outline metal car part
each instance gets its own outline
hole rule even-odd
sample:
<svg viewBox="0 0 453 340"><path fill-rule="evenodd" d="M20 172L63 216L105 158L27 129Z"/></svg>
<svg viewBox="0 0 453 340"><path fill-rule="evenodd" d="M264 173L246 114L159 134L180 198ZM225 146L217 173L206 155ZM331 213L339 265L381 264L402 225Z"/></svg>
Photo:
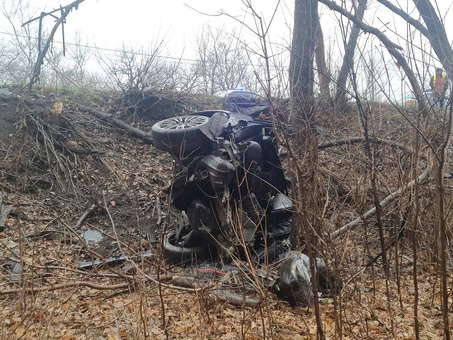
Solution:
<svg viewBox="0 0 453 340"><path fill-rule="evenodd" d="M221 158L220 156L209 155L202 158L199 162L197 166L197 170L205 170L209 173L209 177L213 188L217 191L223 190L230 182L233 176L235 171L235 167L228 161Z"/></svg>

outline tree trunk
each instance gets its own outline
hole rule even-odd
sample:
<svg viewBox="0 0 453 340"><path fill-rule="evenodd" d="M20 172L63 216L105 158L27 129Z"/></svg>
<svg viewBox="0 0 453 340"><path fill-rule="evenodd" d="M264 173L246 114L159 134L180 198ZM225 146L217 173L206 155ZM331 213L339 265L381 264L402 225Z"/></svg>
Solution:
<svg viewBox="0 0 453 340"><path fill-rule="evenodd" d="M332 100L330 92L330 73L327 67L325 56L325 51L323 34L319 19L319 15L317 12L317 17L316 44L315 48L316 56L316 62L318 74L320 91L320 99L326 100L330 104Z"/></svg>
<svg viewBox="0 0 453 340"><path fill-rule="evenodd" d="M291 117L295 138L296 145L294 162L300 162L307 165L303 174L296 170L293 179L295 199L297 204L292 233L292 244L295 248L299 248L305 243L303 228L307 228L311 223L313 219L309 212L310 200L314 183L314 172L317 162L317 142L315 130L313 103L313 94L314 74L313 67L315 44L314 46L317 24L317 0L295 0L294 29L290 65L291 107Z"/></svg>
<svg viewBox="0 0 453 340"><path fill-rule="evenodd" d="M440 259L442 298L442 305L443 323L444 331L443 338L447 340L451 338L450 332L449 319L450 310L449 305L449 290L448 281L447 254L448 250L446 242L447 236L446 228L445 203L444 170L446 154L452 133L451 129L452 119L452 104L450 103L448 119L444 119L440 121L440 126L445 125L441 128L445 133L440 143L434 140L433 145L442 143L437 148L437 156L435 159L435 175L436 191L437 219L439 227L438 234L438 251ZM450 77L453 75L453 50L450 45L443 22L440 19L435 9L429 0L413 0L428 30L428 38L433 49Z"/></svg>
<svg viewBox="0 0 453 340"><path fill-rule="evenodd" d="M61 8L61 17L57 19L49 35L42 51L39 51L38 57L33 70L28 86L28 91L32 91L32 86L37 82L41 73L41 68L44 62L44 59L53 39L56 32L58 28L61 24L65 22L66 18L73 8L78 9L78 5L85 0L77 0L72 3L66 6ZM36 19L33 19L22 25L23 26ZM40 19L47 14L43 12ZM38 38L41 39L41 37Z"/></svg>
<svg viewBox="0 0 453 340"><path fill-rule="evenodd" d="M379 30L366 24L362 21L358 20L356 16L337 5L334 1L328 0L320 0L318 1L326 5L331 9L346 17L365 32L375 35L385 46L390 55L392 55L404 71L411 86L419 105L420 114L425 117L428 115L428 107L424 98L420 85L414 72L404 56L399 51L403 49L398 45L394 43Z"/></svg>
<svg viewBox="0 0 453 340"><path fill-rule="evenodd" d="M444 24L437 14L435 9L429 0L413 0L428 30L428 38L430 41L432 47L450 77L453 75L453 50L450 45L446 32Z"/></svg>
<svg viewBox="0 0 453 340"><path fill-rule="evenodd" d="M336 104L341 108L345 106L346 100L346 96L347 92L346 88L346 84L349 72L353 66L354 62L354 55L358 37L360 32L360 27L354 23L349 37L348 42L346 46L342 66L339 73L337 80L337 85L335 99ZM363 17L367 3L367 0L359 0L357 9L355 15L357 19L361 21Z"/></svg>
<svg viewBox="0 0 453 340"><path fill-rule="evenodd" d="M317 271L315 258L318 247L320 231L319 219L320 213L320 192L316 180L317 158L317 142L314 117L313 96L314 72L313 66L315 47L315 41L318 24L318 0L296 0L295 4L293 37L291 53L290 68L291 116L294 135L294 148L292 154L292 168L294 169L292 185L295 208L293 214L293 223L291 233L291 244L296 249L300 249L304 244L310 260L310 267L314 300L314 306L317 323L317 332L319 340L325 339L319 307Z"/></svg>

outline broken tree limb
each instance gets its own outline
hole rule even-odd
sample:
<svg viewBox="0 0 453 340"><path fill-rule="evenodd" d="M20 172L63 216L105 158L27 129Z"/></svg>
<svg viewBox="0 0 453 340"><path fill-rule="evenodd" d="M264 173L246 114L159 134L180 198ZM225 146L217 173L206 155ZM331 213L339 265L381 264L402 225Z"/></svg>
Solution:
<svg viewBox="0 0 453 340"><path fill-rule="evenodd" d="M66 283L45 287L47 286L41 287L37 287L26 289L12 289L0 290L0 295L6 295L20 293L31 293L52 291L62 289L74 287L87 287L100 290L111 290L127 288L131 286L131 283L125 283L113 285L100 285L85 281L78 281L74 282Z"/></svg>
<svg viewBox="0 0 453 340"><path fill-rule="evenodd" d="M331 147L335 147L343 145L351 145L359 143L365 142L365 137L354 137L354 138L338 140L332 142L324 143L318 146L318 150L326 149ZM370 138L369 141L374 144L381 144L396 148L409 153L412 154L414 151L403 144L395 141L377 138Z"/></svg>
<svg viewBox="0 0 453 340"><path fill-rule="evenodd" d="M361 224L376 213L376 207L374 207L366 212L366 213L345 225L330 234L331 239L335 239L351 229ZM400 196L404 192L410 190L417 181L413 180L405 186L393 192L380 202L380 207L383 208L394 202L396 198ZM430 169L429 167L418 177L418 181L421 182L427 179L430 173Z"/></svg>
<svg viewBox="0 0 453 340"><path fill-rule="evenodd" d="M151 134L143 131L130 125L123 121L114 117L113 115L107 114L91 107L88 107L83 105L77 104L80 108L94 115L102 120L110 122L113 125L117 127L127 131L130 135L134 137L139 138L146 142L146 143L153 144Z"/></svg>
<svg viewBox="0 0 453 340"><path fill-rule="evenodd" d="M46 292L75 287L87 287L98 290L112 290L128 288L132 288L137 281L135 279L125 283L110 285L102 285L94 283L87 281L77 281L54 285L21 289L12 289L0 290L0 295L7 295L19 293L27 293ZM172 276L162 276L158 279L157 276L153 276L153 280L158 281L156 280L165 281L171 280Z"/></svg>
<svg viewBox="0 0 453 340"><path fill-rule="evenodd" d="M205 288L208 287L204 284L200 284L195 278L187 276L173 276L169 284L175 285L180 287L197 289L201 288Z"/></svg>
<svg viewBox="0 0 453 340"><path fill-rule="evenodd" d="M224 290L218 290L214 295L215 297L221 301L223 301L235 306L240 306L240 307L244 306L255 307L259 305L260 304L260 300L253 298L243 296L236 294L231 293Z"/></svg>
<svg viewBox="0 0 453 340"><path fill-rule="evenodd" d="M105 152L89 148L84 149L73 147L65 143L63 143L53 140L53 143L56 149L60 151L65 151L67 150L74 154L91 155L96 155L98 156L105 155Z"/></svg>
<svg viewBox="0 0 453 340"><path fill-rule="evenodd" d="M247 297L243 295L234 294L223 289L219 289L217 290L211 290L209 291L213 298L223 301L235 306L247 306L254 307L258 306L260 302L258 299ZM196 290L203 290L211 288L213 286L208 284L202 283L192 277L184 276L174 276L169 283L175 285L185 288L190 288L195 291Z"/></svg>
<svg viewBox="0 0 453 340"><path fill-rule="evenodd" d="M75 226L76 229L80 228L81 226L92 211L95 209L96 205L94 204L92 204L88 210L82 215L78 221Z"/></svg>
<svg viewBox="0 0 453 340"><path fill-rule="evenodd" d="M427 28L419 21L418 20L413 18L407 13L387 0L377 0L377 1L385 6L410 24L414 27L427 38L430 39L429 32Z"/></svg>

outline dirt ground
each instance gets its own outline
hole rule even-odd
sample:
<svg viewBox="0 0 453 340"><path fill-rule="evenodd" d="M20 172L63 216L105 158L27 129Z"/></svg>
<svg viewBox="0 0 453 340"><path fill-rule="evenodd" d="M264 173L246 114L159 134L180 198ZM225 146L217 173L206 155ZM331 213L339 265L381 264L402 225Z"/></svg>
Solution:
<svg viewBox="0 0 453 340"><path fill-rule="evenodd" d="M71 94L38 93L28 98L0 94L0 207L11 209L0 237L0 339L316 339L316 321L313 309L291 307L254 281L259 275L247 280L241 271L223 271L201 263L188 268L169 267L162 261L159 251L159 235L166 224L174 221L164 190L171 184L172 164L170 157L84 110L86 105L108 113L122 112L106 94L91 94L85 102L75 101ZM327 339L414 339L413 301L414 297L411 243L405 238L389 252L393 265L387 283L380 260L368 269L363 269L368 260L380 250L376 230L372 228L369 239L363 239L363 231L357 230L331 245L331 253L342 254L336 266L344 279L350 278L339 296L321 298L320 313ZM365 172L360 160L364 152L320 151L320 164L331 174L326 186L325 217L332 229L344 224L370 207L371 195L360 183L367 181L366 174L349 179L348 174ZM427 261L418 267L419 301L419 319L422 339L440 339L442 332L439 280L434 266ZM338 117L320 117L320 142L324 143L350 136L351 131L361 131L356 114L352 113ZM383 146L377 154L387 186L381 190L383 196L406 177L387 175L397 168L404 168L409 161L403 153L393 152ZM391 114L374 123L386 138L405 142L407 127ZM127 122L144 131L149 131L154 120L128 116ZM97 258L112 262L110 267L102 264L84 269L79 265ZM103 239L97 243L82 237L86 231L98 231ZM389 217L386 221L390 235L400 222ZM234 303L222 293L226 290L242 298ZM190 284L183 285L174 277L190 277ZM249 299L259 299L256 305L248 306ZM112 261L122 255L126 257L125 261ZM153 256L144 257L148 250Z"/></svg>

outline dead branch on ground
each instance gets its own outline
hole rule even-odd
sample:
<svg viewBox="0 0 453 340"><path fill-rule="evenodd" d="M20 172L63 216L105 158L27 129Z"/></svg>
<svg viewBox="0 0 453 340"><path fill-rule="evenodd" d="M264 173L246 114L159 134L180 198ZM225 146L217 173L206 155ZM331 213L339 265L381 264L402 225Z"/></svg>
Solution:
<svg viewBox="0 0 453 340"><path fill-rule="evenodd" d="M323 150L328 148L340 146L345 145L351 145L365 142L365 137L353 137L353 138L338 140L324 143L318 146L318 150ZM401 143L395 141L383 139L372 137L370 137L369 140L370 143L387 145L388 146L399 149L410 154L414 153L412 149Z"/></svg>
<svg viewBox="0 0 453 340"><path fill-rule="evenodd" d="M125 283L113 285L101 285L86 281L75 281L77 282L64 283L51 286L37 287L26 289L14 289L0 290L0 295L7 295L21 293L32 293L52 291L69 288L76 287L87 287L99 290L110 290L121 289L131 287L131 283Z"/></svg>
<svg viewBox="0 0 453 340"><path fill-rule="evenodd" d="M376 213L376 207L369 210L361 216L352 221L336 230L330 234L330 238L333 239L337 238L342 235L346 232L355 227L362 224L366 220L371 217ZM380 207L383 208L394 202L396 198L400 196L403 193L408 191L412 189L415 184L416 180L415 179L409 183L405 186L393 192L380 202ZM417 178L419 183L427 179L431 171L429 167Z"/></svg>
<svg viewBox="0 0 453 340"><path fill-rule="evenodd" d="M116 118L112 115L107 114L96 109L79 104L77 104L80 108L90 113L104 121L108 121L113 125L119 128L127 131L131 136L142 139L146 143L152 144L151 134L145 132L128 124L121 120Z"/></svg>
<svg viewBox="0 0 453 340"><path fill-rule="evenodd" d="M78 228L82 225L91 212L95 209L96 205L94 204L92 204L90 208L86 211L85 212L80 218L76 224L75 227Z"/></svg>

